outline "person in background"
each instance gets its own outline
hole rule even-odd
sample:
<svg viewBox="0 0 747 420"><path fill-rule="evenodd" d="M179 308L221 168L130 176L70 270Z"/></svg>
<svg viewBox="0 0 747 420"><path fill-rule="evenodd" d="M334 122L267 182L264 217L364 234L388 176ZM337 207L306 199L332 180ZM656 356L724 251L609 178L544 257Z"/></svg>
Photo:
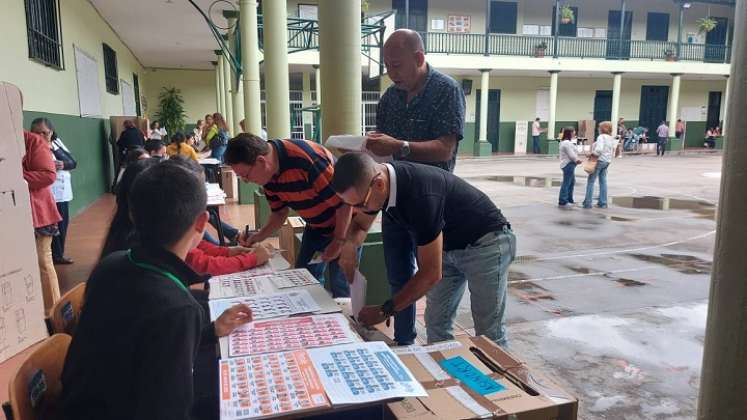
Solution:
<svg viewBox="0 0 747 420"><path fill-rule="evenodd" d="M145 138L140 130L135 125L133 121L129 120L125 120L123 124L124 128L117 141L117 144L119 152L119 161L122 166L126 166L126 156L128 151L136 147L143 147L145 143Z"/></svg>
<svg viewBox="0 0 747 420"><path fill-rule="evenodd" d="M183 133L177 131L171 138L171 142L166 149L166 153L171 157L176 155L180 155L191 159L195 161L199 160L199 157L193 147L186 143L186 139Z"/></svg>
<svg viewBox="0 0 747 420"><path fill-rule="evenodd" d="M619 140L623 139L625 134L627 130L627 128L625 124L625 119L621 117L618 120L617 132L618 140Z"/></svg>
<svg viewBox="0 0 747 420"><path fill-rule="evenodd" d="M167 136L167 132L164 128L160 126L160 121L154 120L150 125L150 129L148 135L149 139L159 140L163 140Z"/></svg>
<svg viewBox="0 0 747 420"><path fill-rule="evenodd" d="M58 280L52 257L51 245L53 236L58 234L58 224L62 219L58 211L50 188L56 180L56 168L49 144L39 135L24 130L25 154L22 161L23 176L28 185L30 195L32 219L34 230L45 312L49 310L60 297L60 292Z"/></svg>
<svg viewBox="0 0 747 420"><path fill-rule="evenodd" d="M572 143L572 139L576 131L571 127L567 127L563 130L562 139L559 146L560 166L563 173L563 179L560 191L558 205L563 207L574 203L573 194L575 183L575 167L582 162L578 156L576 146Z"/></svg>
<svg viewBox="0 0 747 420"><path fill-rule="evenodd" d="M155 159L160 162L169 158L166 151L166 147L161 140L154 140L150 139L146 141L145 150L151 158Z"/></svg>
<svg viewBox="0 0 747 420"><path fill-rule="evenodd" d="M196 125L191 134L194 143L189 145L193 146L197 151L201 151L205 146L202 136L203 136L203 131L206 125L204 121L200 119L201 120L197 120Z"/></svg>
<svg viewBox="0 0 747 420"><path fill-rule="evenodd" d="M685 125L683 121L680 119L678 119L676 124L675 131L675 136L676 138L681 140L683 137L685 129Z"/></svg>
<svg viewBox="0 0 747 420"><path fill-rule="evenodd" d="M213 115L214 126L216 129L215 135L210 136L211 130L206 141L211 151L211 157L217 159L222 163L223 161L223 156L226 150L230 136L229 129L225 120L221 114L216 112Z"/></svg>
<svg viewBox="0 0 747 420"><path fill-rule="evenodd" d="M203 129L202 135L202 139L205 145L201 151L209 151L210 149L209 145L211 140L218 134L218 128L216 125L212 114L207 114L205 117L205 125Z"/></svg>
<svg viewBox="0 0 747 420"><path fill-rule="evenodd" d="M717 130L715 129L717 128L709 128L706 132L704 144L704 147L713 149L714 148L715 148L716 143L715 139Z"/></svg>
<svg viewBox="0 0 747 420"><path fill-rule="evenodd" d="M246 133L247 131L245 125L245 119L242 119L239 123L242 132ZM263 128L262 127L260 137L265 140L267 140L267 131Z"/></svg>
<svg viewBox="0 0 747 420"><path fill-rule="evenodd" d="M56 133L53 123L48 118L36 118L31 125L31 132L38 134L48 141L53 154L56 170L56 179L51 189L56 203L57 209L62 219L58 224L59 234L52 239L52 256L54 264L72 264L73 260L64 255L66 238L69 222L69 203L73 198L70 170L76 169L77 163L70 152Z"/></svg>
<svg viewBox="0 0 747 420"><path fill-rule="evenodd" d="M667 146L669 132L669 128L666 121L662 121L656 130L658 138L657 149L657 156L661 155L663 157L665 153Z"/></svg>
<svg viewBox="0 0 747 420"><path fill-rule="evenodd" d="M534 154L541 154L540 134L548 130L541 128L540 119L538 116L532 124L532 148Z"/></svg>
<svg viewBox="0 0 747 420"><path fill-rule="evenodd" d="M592 205L595 180L599 177L599 189L598 208L607 208L607 172L617 149L619 142L612 135L612 123L609 121L605 121L599 124L599 135L596 141L592 146L592 152L590 158L598 161L595 171L588 175L586 193L583 203L583 208L590 209Z"/></svg>

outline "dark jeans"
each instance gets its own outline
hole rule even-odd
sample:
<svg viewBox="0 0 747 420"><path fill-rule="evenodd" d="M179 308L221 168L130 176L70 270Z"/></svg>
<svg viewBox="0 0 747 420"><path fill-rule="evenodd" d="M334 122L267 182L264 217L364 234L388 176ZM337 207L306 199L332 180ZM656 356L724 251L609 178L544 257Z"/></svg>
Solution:
<svg viewBox="0 0 747 420"><path fill-rule="evenodd" d="M333 297L350 297L350 292L349 285L343 273L338 264L337 259L328 263L324 262L316 264L308 264L314 258L314 254L318 252L321 254L331 242L333 238L332 235L326 235L316 229L308 227L304 230L299 251L296 260L295 268L307 268L314 277L318 279L323 286L325 283L325 272L328 264L331 281L331 289ZM358 259L360 262L361 253L362 249L358 249Z"/></svg>
<svg viewBox="0 0 747 420"><path fill-rule="evenodd" d="M417 270L416 249L416 242L414 236L403 226L385 212L383 214L382 229L384 252L387 276L392 296L399 292L413 276ZM394 340L401 345L413 344L417 334L415 329L416 313L416 308L413 304L394 315Z"/></svg>
<svg viewBox="0 0 747 420"><path fill-rule="evenodd" d="M56 205L62 219L58 224L59 235L53 237L51 247L53 260L60 260L64 255L66 236L69 224L69 202L57 202Z"/></svg>
<svg viewBox="0 0 747 420"><path fill-rule="evenodd" d="M575 162L570 162L562 169L563 173L563 179L560 191L559 198L559 205L565 205L569 203L574 203L573 196L573 192L575 184L575 169L577 165Z"/></svg>
<svg viewBox="0 0 747 420"><path fill-rule="evenodd" d="M226 223L221 221L222 230L227 243L230 243L232 240L236 239L239 232L238 229ZM209 215L209 222L217 231L218 227L218 219L216 213L218 210L214 208L208 209ZM210 241L209 239L205 238L206 240Z"/></svg>
<svg viewBox="0 0 747 420"><path fill-rule="evenodd" d="M666 150L668 139L664 137L660 137L658 138L657 147L657 156L661 155L663 157Z"/></svg>
<svg viewBox="0 0 747 420"><path fill-rule="evenodd" d="M228 145L219 145L221 146L216 146L211 148L211 153L210 157L217 159L222 163L223 163L223 156L226 150L227 146ZM212 141L216 141L215 139Z"/></svg>
<svg viewBox="0 0 747 420"><path fill-rule="evenodd" d="M540 137L538 136L532 136L532 149L534 154L540 154L541 152L540 141Z"/></svg>

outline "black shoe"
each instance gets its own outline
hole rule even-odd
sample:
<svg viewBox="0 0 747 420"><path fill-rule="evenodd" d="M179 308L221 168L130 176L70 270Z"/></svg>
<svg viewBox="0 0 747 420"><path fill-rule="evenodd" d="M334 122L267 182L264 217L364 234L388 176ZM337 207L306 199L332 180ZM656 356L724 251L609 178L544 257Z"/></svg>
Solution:
<svg viewBox="0 0 747 420"><path fill-rule="evenodd" d="M74 261L66 256L61 256L63 257L55 258L53 259L53 263L57 265L69 265L74 263Z"/></svg>

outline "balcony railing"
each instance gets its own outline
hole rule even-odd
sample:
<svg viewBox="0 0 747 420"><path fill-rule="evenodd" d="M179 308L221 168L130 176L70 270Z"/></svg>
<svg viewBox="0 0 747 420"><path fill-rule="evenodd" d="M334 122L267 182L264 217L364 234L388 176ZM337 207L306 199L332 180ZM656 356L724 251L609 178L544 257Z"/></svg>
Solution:
<svg viewBox="0 0 747 420"><path fill-rule="evenodd" d="M487 50L485 46L486 38L484 34L429 33L422 33L427 53L460 54L482 54L508 56L556 56L555 38L551 36L542 36L491 34L487 37ZM663 60L677 59L678 47L677 42L567 37L557 37L557 57L611 59ZM725 45L691 44L679 44L679 60L721 63L729 63L731 48Z"/></svg>

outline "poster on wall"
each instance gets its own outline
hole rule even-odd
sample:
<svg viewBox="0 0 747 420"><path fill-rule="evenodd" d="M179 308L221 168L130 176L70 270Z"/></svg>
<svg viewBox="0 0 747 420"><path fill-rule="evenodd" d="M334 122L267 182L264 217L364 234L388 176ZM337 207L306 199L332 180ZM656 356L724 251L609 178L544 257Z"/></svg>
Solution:
<svg viewBox="0 0 747 420"><path fill-rule="evenodd" d="M449 15L448 18L447 32L452 33L470 33L471 29L471 16L467 16Z"/></svg>
<svg viewBox="0 0 747 420"><path fill-rule="evenodd" d="M303 19L314 20L318 20L318 6L314 4L298 4L298 14L299 18Z"/></svg>
<svg viewBox="0 0 747 420"><path fill-rule="evenodd" d="M123 108L123 116L136 116L136 108L134 91L132 86L126 81L120 78L120 90L122 98Z"/></svg>
<svg viewBox="0 0 747 420"><path fill-rule="evenodd" d="M527 146L528 136L528 121L516 121L515 137L514 154L519 155L525 155Z"/></svg>

